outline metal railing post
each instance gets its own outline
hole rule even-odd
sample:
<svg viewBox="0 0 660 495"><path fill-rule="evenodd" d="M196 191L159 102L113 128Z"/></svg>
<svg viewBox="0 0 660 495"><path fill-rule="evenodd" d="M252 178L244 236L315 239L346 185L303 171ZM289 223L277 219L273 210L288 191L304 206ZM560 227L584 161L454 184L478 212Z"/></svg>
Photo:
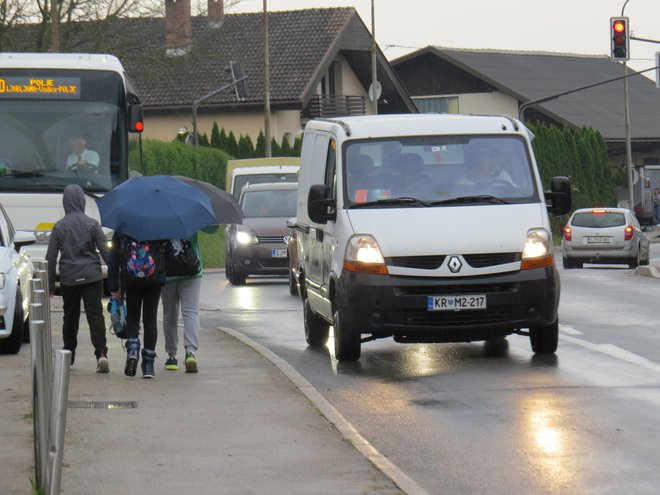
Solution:
<svg viewBox="0 0 660 495"><path fill-rule="evenodd" d="M35 456L36 486L41 489L45 489L47 477L47 458L48 416L49 412L48 403L49 392L45 374L43 354L44 354L44 334L45 324L44 320L31 319L30 326L31 355L33 406L33 421Z"/></svg>
<svg viewBox="0 0 660 495"><path fill-rule="evenodd" d="M62 464L66 423L70 368L72 352L68 350L57 350L55 356L55 371L52 390L50 417L48 432L48 469L46 491L47 495L56 495L60 494Z"/></svg>

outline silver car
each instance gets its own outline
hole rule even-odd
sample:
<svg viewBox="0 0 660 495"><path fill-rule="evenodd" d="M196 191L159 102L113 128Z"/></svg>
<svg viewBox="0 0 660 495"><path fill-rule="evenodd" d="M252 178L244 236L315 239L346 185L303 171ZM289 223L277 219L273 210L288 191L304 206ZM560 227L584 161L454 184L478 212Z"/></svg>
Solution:
<svg viewBox="0 0 660 495"><path fill-rule="evenodd" d="M563 231L562 246L563 267L567 269L576 268L582 268L584 263L607 264L627 264L631 269L641 265L648 265L650 254L649 250L650 240L640 226L635 216L630 210L622 208L583 208L575 211L571 216Z"/></svg>
<svg viewBox="0 0 660 495"><path fill-rule="evenodd" d="M15 354L19 352L23 342L29 339L29 311L31 300L30 281L33 277L33 265L29 258L20 247L35 243L36 239L34 233L21 231L16 232L3 207L0 204L0 354Z"/></svg>

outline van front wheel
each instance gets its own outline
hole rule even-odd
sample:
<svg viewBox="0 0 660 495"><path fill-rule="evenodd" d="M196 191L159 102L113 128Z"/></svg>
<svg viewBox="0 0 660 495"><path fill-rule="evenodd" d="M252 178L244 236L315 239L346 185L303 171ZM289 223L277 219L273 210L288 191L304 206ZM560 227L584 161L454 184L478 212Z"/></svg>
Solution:
<svg viewBox="0 0 660 495"><path fill-rule="evenodd" d="M555 322L548 325L539 325L529 328L530 340L532 351L536 354L543 355L554 354L558 346L558 320L555 320Z"/></svg>
<svg viewBox="0 0 660 495"><path fill-rule="evenodd" d="M361 351L361 334L353 328L349 327L344 320L339 307L336 307L333 314L334 328L335 352L335 356L339 362L356 361L360 359Z"/></svg>

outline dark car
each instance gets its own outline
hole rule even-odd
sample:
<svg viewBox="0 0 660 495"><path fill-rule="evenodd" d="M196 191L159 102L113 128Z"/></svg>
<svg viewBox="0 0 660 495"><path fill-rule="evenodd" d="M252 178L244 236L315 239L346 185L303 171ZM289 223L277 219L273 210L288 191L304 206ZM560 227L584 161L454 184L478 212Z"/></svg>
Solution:
<svg viewBox="0 0 660 495"><path fill-rule="evenodd" d="M234 285L243 285L249 275L266 275L287 276L289 272L286 241L291 233L291 228L287 226L287 221L296 215L297 183L263 183L261 184L249 184L243 188L239 200L243 213L243 223L229 225L226 230L226 278Z"/></svg>

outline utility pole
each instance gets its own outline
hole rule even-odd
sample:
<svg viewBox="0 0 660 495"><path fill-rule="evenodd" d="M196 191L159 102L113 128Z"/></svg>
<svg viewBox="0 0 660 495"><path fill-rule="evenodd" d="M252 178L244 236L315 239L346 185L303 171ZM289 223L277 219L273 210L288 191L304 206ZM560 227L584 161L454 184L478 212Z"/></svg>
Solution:
<svg viewBox="0 0 660 495"><path fill-rule="evenodd" d="M57 54L60 50L59 35L59 21L58 0L51 0L50 9L51 26L50 35L50 46L49 51Z"/></svg>
<svg viewBox="0 0 660 495"><path fill-rule="evenodd" d="M264 49L264 126L265 148L265 156L269 158L272 156L271 144L270 113L270 93L269 70L269 62L268 21L267 0L263 0L263 27Z"/></svg>
<svg viewBox="0 0 660 495"><path fill-rule="evenodd" d="M377 88L378 84L377 77L377 65L375 31L375 9L374 0L371 0L371 10L372 32L371 61L372 78L371 91L372 100L374 105L374 114L378 114L378 96Z"/></svg>

